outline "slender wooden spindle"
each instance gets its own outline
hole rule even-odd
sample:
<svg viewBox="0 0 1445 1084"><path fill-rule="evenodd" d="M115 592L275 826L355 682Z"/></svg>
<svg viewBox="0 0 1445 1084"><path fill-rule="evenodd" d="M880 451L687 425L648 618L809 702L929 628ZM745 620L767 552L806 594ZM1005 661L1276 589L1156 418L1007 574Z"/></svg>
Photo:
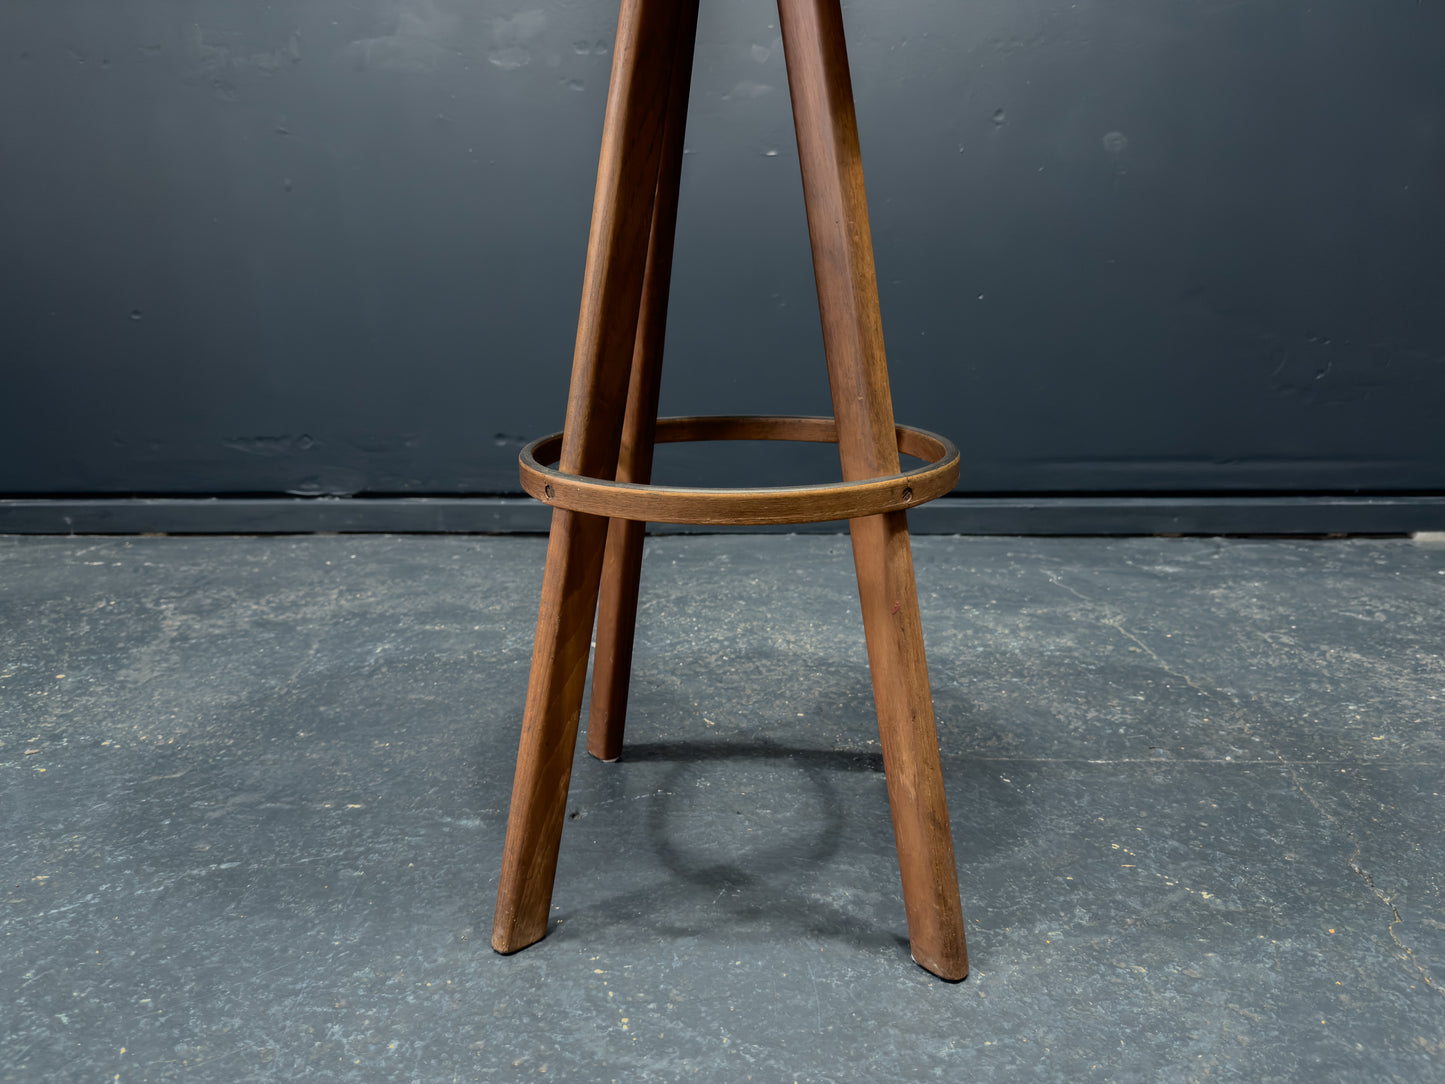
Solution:
<svg viewBox="0 0 1445 1084"><path fill-rule="evenodd" d="M698 0L682 0L677 54L674 64L640 313L616 476L616 481L647 483L651 475L687 114L698 13ZM592 685L587 726L587 749L592 756L608 762L621 757L644 544L645 522L613 518L609 524L598 609Z"/></svg>
<svg viewBox="0 0 1445 1084"><path fill-rule="evenodd" d="M681 9L675 0L623 0L614 53L561 458L563 470L604 479L615 473L631 360L633 355ZM554 511L494 920L492 947L505 954L540 940L546 932L601 570L608 519L559 509Z"/></svg>
<svg viewBox="0 0 1445 1084"><path fill-rule="evenodd" d="M852 89L839 0L779 0L779 11L797 134L828 368L844 478L850 480L897 473L899 461ZM968 969L960 902L905 511L849 521L913 958L922 966L947 980L963 979Z"/></svg>

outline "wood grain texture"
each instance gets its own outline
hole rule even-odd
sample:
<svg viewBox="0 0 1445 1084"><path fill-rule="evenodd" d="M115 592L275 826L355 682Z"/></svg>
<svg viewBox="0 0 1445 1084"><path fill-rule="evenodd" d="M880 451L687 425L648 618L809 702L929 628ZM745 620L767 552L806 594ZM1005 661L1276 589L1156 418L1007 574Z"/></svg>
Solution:
<svg viewBox="0 0 1445 1084"><path fill-rule="evenodd" d="M610 478L615 470L643 282L679 16L674 0L624 0L620 13L602 143L561 459L570 471ZM574 750L608 521L561 509L554 512L494 919L492 946L503 954L516 951L545 936Z"/></svg>
<svg viewBox="0 0 1445 1084"><path fill-rule="evenodd" d="M824 337L844 478L850 480L897 473L899 460L888 380L862 166L839 0L779 0L779 12L796 127ZM905 511L851 520L850 527L912 952L918 964L945 979L961 980L969 971L960 902Z"/></svg>
<svg viewBox="0 0 1445 1084"><path fill-rule="evenodd" d="M520 477L523 488L531 495L555 507L635 521L725 525L789 524L853 518L913 507L949 493L959 478L959 452L947 439L915 428L898 426L895 435L895 450L925 460L924 466L889 476L860 478L850 482L781 487L699 488L641 484L581 478L542 465L560 454L561 435L545 437L525 447L520 455ZM686 416L656 421L655 442L741 440L838 442L839 430L832 418L769 416Z"/></svg>
<svg viewBox="0 0 1445 1084"><path fill-rule="evenodd" d="M679 23L639 317L615 480L625 483L647 484L651 475L688 108L699 5L698 0L679 0ZM638 519L615 518L609 523L597 615L592 685L587 726L587 749L593 757L612 762L621 756L629 685L646 524Z"/></svg>

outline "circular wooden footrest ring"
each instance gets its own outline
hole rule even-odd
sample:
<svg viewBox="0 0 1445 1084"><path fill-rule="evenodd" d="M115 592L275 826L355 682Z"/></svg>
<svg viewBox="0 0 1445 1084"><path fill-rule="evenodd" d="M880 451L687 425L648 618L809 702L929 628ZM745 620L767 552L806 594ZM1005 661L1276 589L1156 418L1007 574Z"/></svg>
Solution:
<svg viewBox="0 0 1445 1084"><path fill-rule="evenodd" d="M899 452L924 460L926 465L900 474L847 482L797 486L734 489L681 487L618 482L563 473L551 466L560 457L562 434L553 434L528 444L520 453L520 479L525 492L551 506L612 518L667 523L710 525L768 525L860 518L910 508L949 493L957 482L960 466L960 451L947 439L919 428L896 426ZM769 440L838 443L835 419L820 417L756 416L701 416L658 419L655 442Z"/></svg>

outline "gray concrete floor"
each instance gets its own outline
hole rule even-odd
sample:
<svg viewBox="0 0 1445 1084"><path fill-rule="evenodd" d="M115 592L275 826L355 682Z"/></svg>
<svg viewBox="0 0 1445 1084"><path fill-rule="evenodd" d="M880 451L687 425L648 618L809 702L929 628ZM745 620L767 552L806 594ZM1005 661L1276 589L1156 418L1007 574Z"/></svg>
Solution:
<svg viewBox="0 0 1445 1084"><path fill-rule="evenodd" d="M942 984L910 962L846 537L664 537L649 542L626 760L604 766L579 751L548 939L509 959L490 952L489 929L544 550L540 538L372 537L0 539L0 931L0 1081L315 1081L1445 1080L1445 870L1444 547L1413 542L919 538L914 544L974 972L962 985Z"/></svg>

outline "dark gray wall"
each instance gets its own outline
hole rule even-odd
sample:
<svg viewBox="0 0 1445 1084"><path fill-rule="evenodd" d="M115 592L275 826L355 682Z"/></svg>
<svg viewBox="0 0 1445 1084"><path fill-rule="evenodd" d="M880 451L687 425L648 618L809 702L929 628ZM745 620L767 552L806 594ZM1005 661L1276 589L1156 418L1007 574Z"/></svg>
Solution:
<svg viewBox="0 0 1445 1084"><path fill-rule="evenodd" d="M615 14L611 0L526 5L502 0L17 0L0 6L0 494L516 493L515 445L561 424ZM1445 492L1445 5L1428 0L856 0L846 6L898 417L951 435L965 451L964 492ZM776 13L769 0L704 0L663 407L666 412L829 410ZM709 452L669 460L675 477L779 478L761 456L722 459Z"/></svg>

